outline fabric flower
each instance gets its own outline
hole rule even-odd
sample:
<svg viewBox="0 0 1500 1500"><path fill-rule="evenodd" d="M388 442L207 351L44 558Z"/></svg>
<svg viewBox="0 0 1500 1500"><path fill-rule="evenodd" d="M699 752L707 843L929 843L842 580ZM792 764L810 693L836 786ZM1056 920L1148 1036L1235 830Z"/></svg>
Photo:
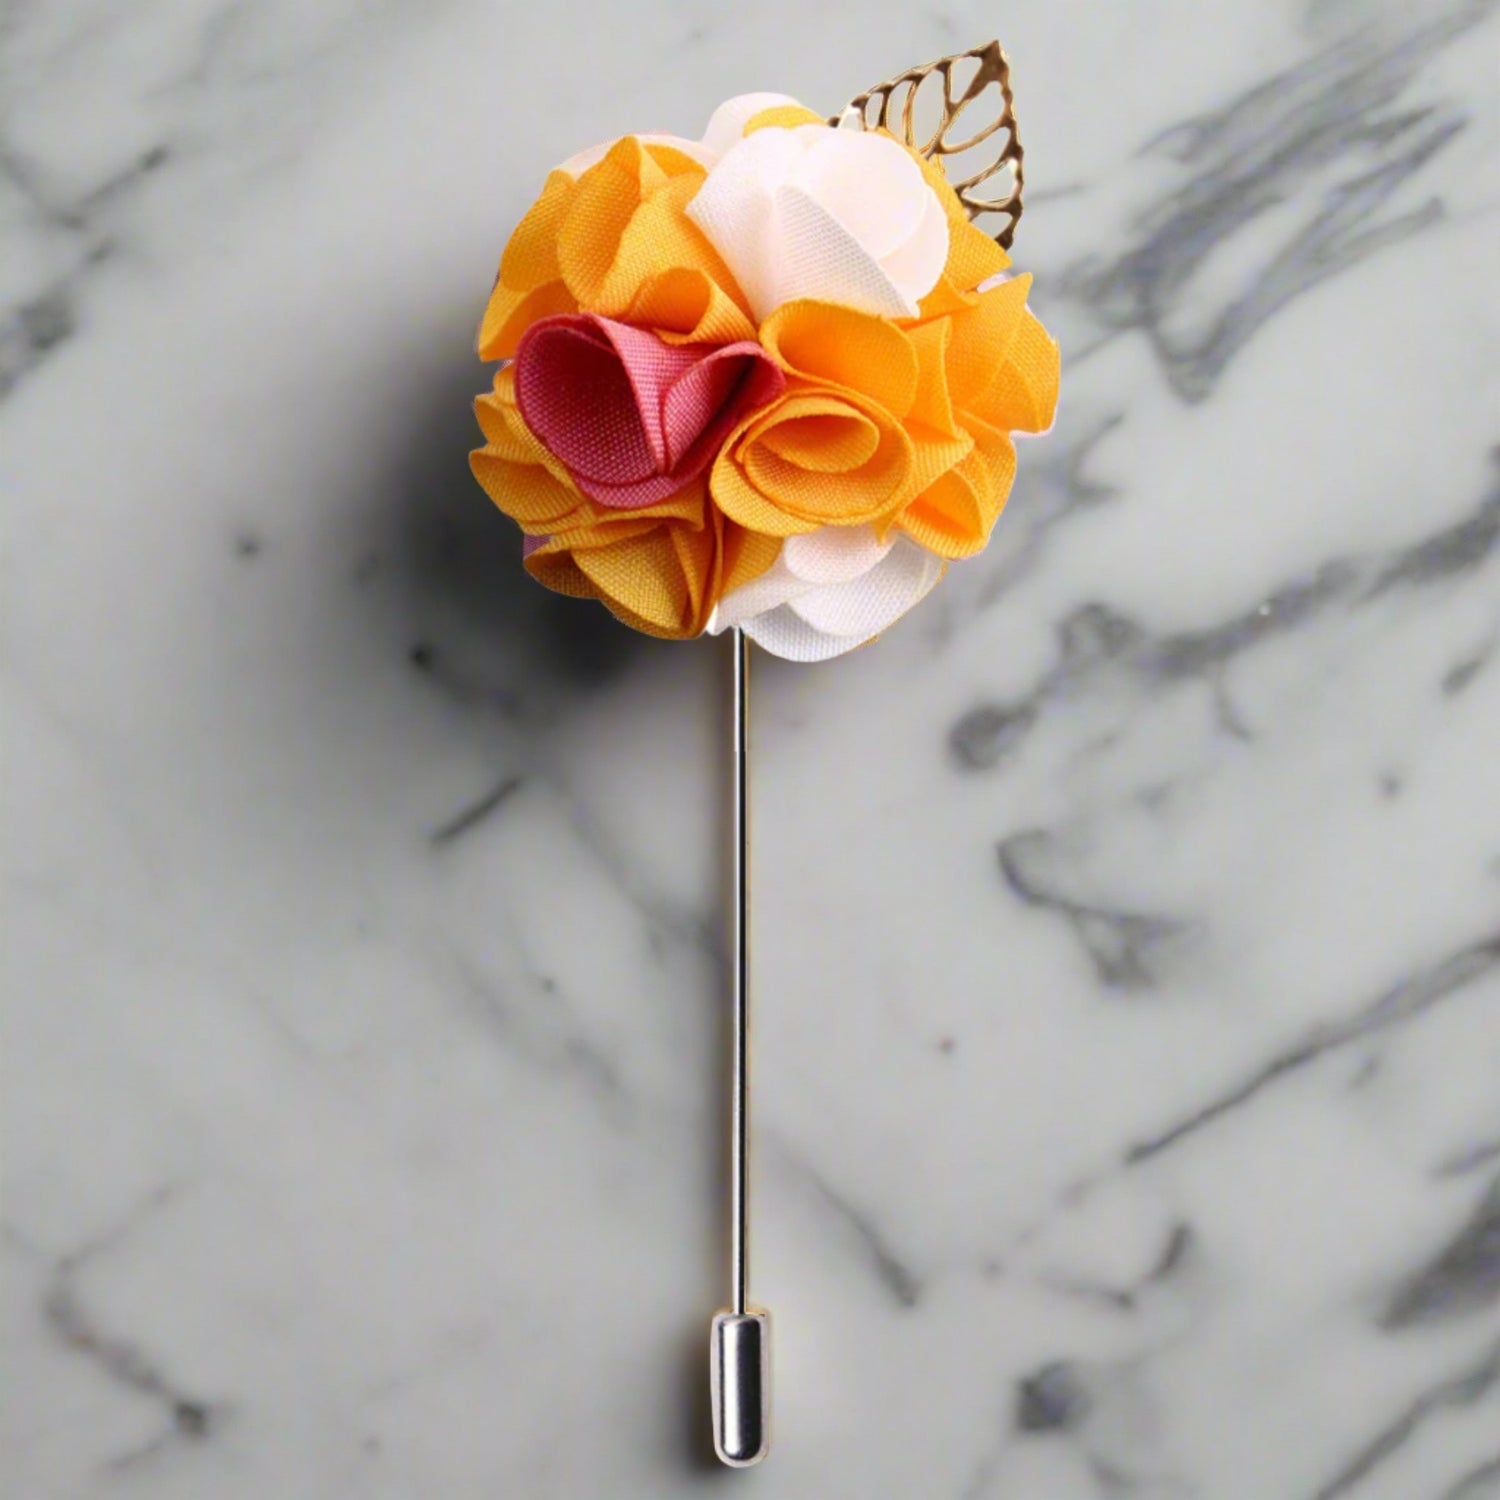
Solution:
<svg viewBox="0 0 1500 1500"><path fill-rule="evenodd" d="M525 567L535 578L561 593L598 599L631 627L662 638L686 638L703 633L715 602L768 568L775 558L776 542L743 531L711 504L701 476L659 502L627 509L599 504L576 486L564 464L546 448L523 419L516 397L516 364L497 371L492 392L476 401L476 412L487 443L471 455L471 468L490 498L526 532Z"/></svg>
<svg viewBox="0 0 1500 1500"><path fill-rule="evenodd" d="M716 163L686 210L731 269L759 321L781 305L797 299L818 299L886 317L913 317L945 269L949 245L948 216L912 154L889 135L809 124L787 129L761 129L745 136Z"/></svg>
<svg viewBox="0 0 1500 1500"><path fill-rule="evenodd" d="M880 633L930 591L948 564L984 547L1015 474L1014 435L1048 428L1057 402L1058 348L1026 306L1029 277L1008 277L1008 255L974 223L941 169L884 131L831 127L785 95L744 95L719 106L700 141L660 134L630 136L576 154L555 170L507 245L479 334L481 355L509 361L477 408L487 443L472 456L474 472L498 506L523 528L525 568L554 590L602 600L621 620L650 634L680 638L738 626L773 654L808 662L838 655Z"/></svg>
<svg viewBox="0 0 1500 1500"><path fill-rule="evenodd" d="M526 426L565 468L578 489L604 507L635 510L664 500L706 472L731 427L744 415L782 393L786 376L753 339L719 346L668 344L654 333L591 314L555 316L533 324L519 342L515 362L515 393Z"/></svg>

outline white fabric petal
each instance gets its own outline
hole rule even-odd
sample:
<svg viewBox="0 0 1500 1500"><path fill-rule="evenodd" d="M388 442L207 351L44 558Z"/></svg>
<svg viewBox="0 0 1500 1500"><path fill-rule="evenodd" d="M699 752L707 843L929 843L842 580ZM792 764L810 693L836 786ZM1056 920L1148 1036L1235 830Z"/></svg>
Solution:
<svg viewBox="0 0 1500 1500"><path fill-rule="evenodd" d="M927 594L943 574L944 562L907 537L899 536L886 545L877 542L870 527L830 528L788 539L771 570L723 598L707 626L713 635L739 624L760 647L782 658L802 662L826 660L862 645L889 627ZM818 573L816 580L798 574Z"/></svg>
<svg viewBox="0 0 1500 1500"><path fill-rule="evenodd" d="M781 304L806 297L831 302L883 317L912 317L918 313L917 303L906 298L877 261L822 205L794 183L776 189L768 218L773 231L768 243L770 266L756 269L774 291L765 307L751 306L757 319L763 319ZM738 272L724 247L715 245L737 276Z"/></svg>
<svg viewBox="0 0 1500 1500"><path fill-rule="evenodd" d="M794 578L809 584L827 584L844 582L861 577L883 561L893 548L894 541L880 543L872 525L847 527L825 527L812 533L791 536L784 542L780 561Z"/></svg>
<svg viewBox="0 0 1500 1500"><path fill-rule="evenodd" d="M758 317L761 308L772 305L776 281L775 229L772 223L771 196L777 183L785 178L798 151L792 132L768 128L742 140L718 162L684 211L722 255Z"/></svg>
<svg viewBox="0 0 1500 1500"><path fill-rule="evenodd" d="M794 182L838 221L869 255L880 260L897 249L915 232L925 201L937 201L926 189L916 162L887 138L870 133L845 136L826 129L800 127L806 146Z"/></svg>
<svg viewBox="0 0 1500 1500"><path fill-rule="evenodd" d="M813 663L835 658L863 643L825 634L807 623L787 605L744 622L745 634L766 652L782 659L800 663Z"/></svg>
<svg viewBox="0 0 1500 1500"><path fill-rule="evenodd" d="M826 300L885 317L916 316L919 300L936 284L948 256L949 228L941 203L906 150L885 136L808 125L787 129L764 129L740 140L718 162L685 210L728 264L759 321L785 302L802 298Z"/></svg>
<svg viewBox="0 0 1500 1500"><path fill-rule="evenodd" d="M899 538L886 557L862 577L818 587L791 603L791 609L815 629L859 642L873 637L907 612L936 584L943 571L942 560L907 538Z"/></svg>
<svg viewBox="0 0 1500 1500"><path fill-rule="evenodd" d="M785 545L770 568L756 578L725 595L712 612L707 627L707 632L716 635L737 625L743 625L752 618L774 610L804 593L809 585L792 574L785 564Z"/></svg>
<svg viewBox="0 0 1500 1500"><path fill-rule="evenodd" d="M742 139L746 127L753 118L767 110L783 106L795 106L800 102L787 95L768 92L751 92L727 100L716 109L710 119L702 137L702 148L716 160Z"/></svg>
<svg viewBox="0 0 1500 1500"><path fill-rule="evenodd" d="M920 219L914 231L906 241L882 260L883 269L894 285L914 306L936 285L947 263L951 232L945 208L935 194L927 189Z"/></svg>

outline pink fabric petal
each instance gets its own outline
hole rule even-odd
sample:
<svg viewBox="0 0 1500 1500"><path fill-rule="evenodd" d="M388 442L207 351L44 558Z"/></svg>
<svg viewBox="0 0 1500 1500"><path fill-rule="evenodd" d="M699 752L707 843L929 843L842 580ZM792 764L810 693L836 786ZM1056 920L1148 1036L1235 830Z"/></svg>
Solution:
<svg viewBox="0 0 1500 1500"><path fill-rule="evenodd" d="M539 320L522 337L515 356L517 402L527 427L565 466L581 491L602 505L626 510L655 504L675 494L709 467L730 430L746 413L781 394L786 378L757 342L747 341L718 347L668 344L655 334L592 314L571 314Z"/></svg>
<svg viewBox="0 0 1500 1500"><path fill-rule="evenodd" d="M693 445L712 423L715 416L733 397L746 372L746 361L735 350L744 346L720 348L698 361L677 379L664 394L661 411L667 454L667 467L674 468L683 463Z"/></svg>
<svg viewBox="0 0 1500 1500"><path fill-rule="evenodd" d="M523 336L515 358L517 404L528 427L579 481L625 482L647 478L658 471L656 458L640 420L634 390L612 343L589 317L567 316L539 320Z"/></svg>
<svg viewBox="0 0 1500 1500"><path fill-rule="evenodd" d="M755 341L743 341L710 350L679 376L666 393L663 408L663 423L670 466L694 478L711 464L728 432L744 415L779 396L785 390L785 375Z"/></svg>
<svg viewBox="0 0 1500 1500"><path fill-rule="evenodd" d="M653 333L600 317L600 328L612 345L631 389L637 413L653 455L655 472L664 474L671 469L670 447L664 431L663 414L666 393L673 384L690 371L702 358L701 350L667 344Z"/></svg>

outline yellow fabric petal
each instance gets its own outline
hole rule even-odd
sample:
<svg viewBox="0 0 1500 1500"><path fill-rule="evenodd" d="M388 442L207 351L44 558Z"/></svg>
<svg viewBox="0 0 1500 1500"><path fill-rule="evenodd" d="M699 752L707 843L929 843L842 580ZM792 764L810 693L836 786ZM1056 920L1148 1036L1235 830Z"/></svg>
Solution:
<svg viewBox="0 0 1500 1500"><path fill-rule="evenodd" d="M973 540L983 533L983 509L980 494L964 465L944 475L917 498L901 516L897 528L929 550L946 558L966 557L978 549Z"/></svg>
<svg viewBox="0 0 1500 1500"><path fill-rule="evenodd" d="M573 551L574 563L609 605L626 610L649 633L672 638L697 633L687 584L679 555L667 528L656 528L641 536L599 548Z"/></svg>
<svg viewBox="0 0 1500 1500"><path fill-rule="evenodd" d="M1011 263L1008 255L989 234L968 218L966 213L960 209L960 218L950 218L950 253L941 279L958 292L971 292L991 277L1007 269Z"/></svg>
<svg viewBox="0 0 1500 1500"><path fill-rule="evenodd" d="M822 410L781 422L767 429L749 460L753 479L757 453L768 452L799 468L817 473L838 475L861 467L874 457L880 442L880 430L867 416L843 405L824 402Z"/></svg>
<svg viewBox="0 0 1500 1500"><path fill-rule="evenodd" d="M717 458L710 474L710 490L716 504L726 517L747 530L775 539L816 530L821 523L792 514L759 492L751 483L726 445Z"/></svg>
<svg viewBox="0 0 1500 1500"><path fill-rule="evenodd" d="M559 278L561 274L556 255L556 241L559 228L576 191L576 180L562 170L554 170L549 175L537 200L519 222L502 255L499 277L506 285L522 289L529 289Z"/></svg>
<svg viewBox="0 0 1500 1500"><path fill-rule="evenodd" d="M907 429L911 447L912 461L904 483L888 504L870 518L879 540L885 542L912 501L972 452L975 443L969 433L961 429L957 435L950 438L935 434L929 435L929 429L913 427Z"/></svg>
<svg viewBox="0 0 1500 1500"><path fill-rule="evenodd" d="M1055 415L1060 379L1060 355L1058 346L1038 320L1026 310L993 383L974 403L976 413L990 423L1007 431L1040 432L1050 427Z"/></svg>
<svg viewBox="0 0 1500 1500"><path fill-rule="evenodd" d="M538 317L575 310L576 304L561 282L556 252L557 233L575 193L575 180L561 171L551 172L541 194L514 231L504 251L496 281L481 321L477 344L480 357L487 360L509 357L523 329Z"/></svg>
<svg viewBox="0 0 1500 1500"><path fill-rule="evenodd" d="M641 285L625 314L625 320L637 326L652 328L668 342L721 344L755 339L754 323L719 282L698 268L678 267L651 276Z"/></svg>
<svg viewBox="0 0 1500 1500"><path fill-rule="evenodd" d="M481 323L477 347L480 358L490 360L512 358L522 335L533 322L545 317L578 311L578 304L561 280L555 280L523 293L497 283Z"/></svg>
<svg viewBox="0 0 1500 1500"><path fill-rule="evenodd" d="M504 406L494 394L486 393L477 398L474 404L475 413L487 444L501 456L517 460L522 456L519 450L512 450L509 426Z"/></svg>
<svg viewBox="0 0 1500 1500"><path fill-rule="evenodd" d="M667 177L693 175L701 179L706 170L698 159L667 143L643 140L642 145L647 158Z"/></svg>
<svg viewBox="0 0 1500 1500"><path fill-rule="evenodd" d="M708 616L719 595L719 527L693 527L674 525L666 529L686 591L686 606L679 622L685 636L696 636L705 628Z"/></svg>
<svg viewBox="0 0 1500 1500"><path fill-rule="evenodd" d="M528 572L547 587L568 596L600 600L625 625L648 635L674 640L700 634L707 614L692 604L691 591L677 544L669 531L657 528L634 534L607 547L579 552L555 543L533 552L524 562Z"/></svg>
<svg viewBox="0 0 1500 1500"><path fill-rule="evenodd" d="M524 566L530 575L551 590L571 597L596 599L600 597L597 587L591 583L578 567L570 551L545 549L534 552L525 559Z"/></svg>
<svg viewBox="0 0 1500 1500"><path fill-rule="evenodd" d="M622 238L643 201L647 175L665 181L665 176L644 152L636 138L627 136L614 144L603 158L578 177L574 194L557 228L556 251L560 273L569 290L581 305L595 311L597 298L616 262Z"/></svg>
<svg viewBox="0 0 1500 1500"><path fill-rule="evenodd" d="M1026 314L1025 303L1031 284L1030 275L1020 275L1003 282L974 298L970 305L947 318L952 333L946 360L947 378L954 405L961 409L977 403L985 391L992 385Z"/></svg>
<svg viewBox="0 0 1500 1500"><path fill-rule="evenodd" d="M812 300L795 300L776 309L761 327L761 341L774 359L790 372L816 384L866 396L896 417L908 411L917 388L917 355L905 333L889 320L844 306Z"/></svg>
<svg viewBox="0 0 1500 1500"><path fill-rule="evenodd" d="M559 592L600 599L619 619L646 633L670 639L700 634L721 592L723 519L708 503L706 484L701 478L660 504L631 511L606 509L584 499L581 508L550 532L532 530L548 539L525 560L533 577Z"/></svg>
<svg viewBox="0 0 1500 1500"><path fill-rule="evenodd" d="M827 125L827 120L812 110L797 104L783 104L770 107L754 115L746 124L742 133L745 137L763 128L794 128L808 124Z"/></svg>
<svg viewBox="0 0 1500 1500"><path fill-rule="evenodd" d="M926 429L913 427L908 430L911 442L912 456L911 471L907 479L903 499L909 500L935 480L938 476L964 459L974 448L974 440L968 431L962 428L953 436L945 436Z"/></svg>
<svg viewBox="0 0 1500 1500"><path fill-rule="evenodd" d="M575 520L585 498L563 484L541 466L513 462L485 449L479 449L470 454L471 471L493 502L531 535L545 535Z"/></svg>
<svg viewBox="0 0 1500 1500"><path fill-rule="evenodd" d="M584 309L655 329L671 342L731 342L754 335L744 298L724 262L684 211L707 175L703 165L677 147L625 136L576 178L555 170L510 240L481 322L477 348L486 360L511 357L527 328L540 318Z"/></svg>
<svg viewBox="0 0 1500 1500"><path fill-rule="evenodd" d="M731 272L696 225L683 212L700 187L702 178L684 174L673 179L638 207L620 239L610 271L599 283L589 307L611 317L623 313L646 280L678 267L696 270L737 298L740 294Z"/></svg>
<svg viewBox="0 0 1500 1500"><path fill-rule="evenodd" d="M736 322L724 306L726 300L743 310L743 299L726 265L684 210L703 182L705 169L678 153L672 155L686 165L668 174L635 138L624 138L578 179L577 190L558 228L557 261L567 289L583 308L614 318L626 314L643 291L650 301L664 300L679 326L687 320L681 303L685 282L659 283L669 273L687 270L717 288L722 296L699 292L696 318L673 332L692 332L703 318L712 317L710 328Z"/></svg>
<svg viewBox="0 0 1500 1500"><path fill-rule="evenodd" d="M753 530L782 537L828 525L856 525L885 519L912 497L916 470L913 441L898 421L873 404L835 391L798 387L750 417L733 433L716 461L709 484L714 499L729 518ZM814 469L785 455L799 450L803 437L798 431L804 423L814 424L814 435L828 436L831 446ZM874 447L854 433L875 433ZM792 433L772 436L782 426L791 426ZM854 464L833 471L836 463Z"/></svg>
<svg viewBox="0 0 1500 1500"><path fill-rule="evenodd" d="M1011 488L1015 466L1014 447L1002 433L993 435L999 442L977 443L965 459L926 488L901 516L897 527L929 550L950 560L973 556L985 546Z"/></svg>
<svg viewBox="0 0 1500 1500"><path fill-rule="evenodd" d="M911 420L918 421L951 438L958 434L949 387L947 368L953 321L943 318L911 328L906 335L917 356L918 378L915 394L908 415Z"/></svg>
<svg viewBox="0 0 1500 1500"><path fill-rule="evenodd" d="M974 441L974 450L997 474L1001 471L1010 472L1014 466L1014 448L1008 430L992 424L970 410L964 413L961 419L965 429Z"/></svg>
<svg viewBox="0 0 1500 1500"><path fill-rule="evenodd" d="M632 510L614 509L599 506L585 497L585 508L577 512L575 521L569 528L555 528L554 534L562 536L565 530L569 544L578 547L608 545L621 536L652 528L665 521L679 522L703 530L710 520L705 503L706 490L701 478L672 496L653 505Z"/></svg>
<svg viewBox="0 0 1500 1500"><path fill-rule="evenodd" d="M477 417L488 444L501 456L518 462L543 463L546 452L520 419L514 395L514 367L507 366L496 372L491 392L480 396L475 403Z"/></svg>
<svg viewBox="0 0 1500 1500"><path fill-rule="evenodd" d="M781 538L750 531L724 518L722 552L722 576L718 593L719 598L761 576L775 563L781 551Z"/></svg>
<svg viewBox="0 0 1500 1500"><path fill-rule="evenodd" d="M984 280L1010 267L1009 257L990 235L971 221L965 208L950 184L939 161L915 156L925 178L943 203L949 225L949 251L944 270L937 285L919 304L923 317L952 310L951 304L961 304Z"/></svg>

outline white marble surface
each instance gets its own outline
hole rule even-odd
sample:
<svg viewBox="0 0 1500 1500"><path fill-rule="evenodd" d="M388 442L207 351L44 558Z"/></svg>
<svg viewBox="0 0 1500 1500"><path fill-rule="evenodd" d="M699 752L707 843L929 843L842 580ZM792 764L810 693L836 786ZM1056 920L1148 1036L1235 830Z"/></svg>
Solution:
<svg viewBox="0 0 1500 1500"><path fill-rule="evenodd" d="M0 482L5 518L5 1089L3 1490L16 1500L142 1495L167 1500L667 1500L738 1489L774 1500L1473 1500L1500 1494L1500 511L1496 485L1497 13L1453 0L947 4L354 4L352 0L17 0L0 13ZM513 535L467 478L472 331L501 243L553 156L629 127L693 131L719 97L766 86L827 106L905 65L1000 33L1013 56L1034 196L1016 247L1066 354L1059 432L1031 447L996 545L876 647L825 667L766 666L757 679L758 1063L756 1291L778 1318L778 1445L760 1471L729 1476L706 1453L703 1340L721 1289L723 642L657 647L521 577Z"/></svg>

